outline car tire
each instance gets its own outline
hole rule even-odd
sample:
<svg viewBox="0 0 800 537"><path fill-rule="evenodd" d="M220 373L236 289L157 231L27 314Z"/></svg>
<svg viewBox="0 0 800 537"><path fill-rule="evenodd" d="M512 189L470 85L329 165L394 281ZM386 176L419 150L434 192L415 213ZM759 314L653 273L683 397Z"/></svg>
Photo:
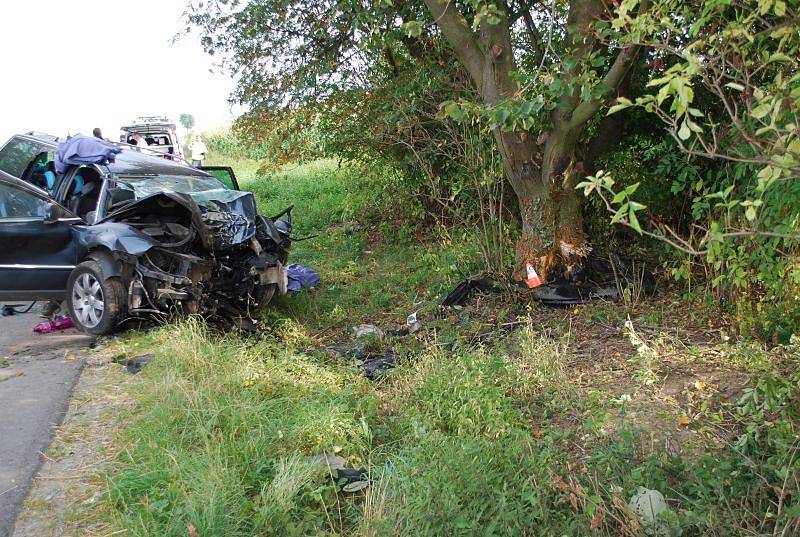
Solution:
<svg viewBox="0 0 800 537"><path fill-rule="evenodd" d="M256 286L254 300L258 305L256 310L264 310L267 306L275 294L277 289L277 284L262 285Z"/></svg>
<svg viewBox="0 0 800 537"><path fill-rule="evenodd" d="M104 274L101 264L90 258L78 265L69 276L67 287L67 304L69 312L74 324L80 331L93 335L105 335L113 332L119 323L123 319L126 308L125 289L120 278Z"/></svg>

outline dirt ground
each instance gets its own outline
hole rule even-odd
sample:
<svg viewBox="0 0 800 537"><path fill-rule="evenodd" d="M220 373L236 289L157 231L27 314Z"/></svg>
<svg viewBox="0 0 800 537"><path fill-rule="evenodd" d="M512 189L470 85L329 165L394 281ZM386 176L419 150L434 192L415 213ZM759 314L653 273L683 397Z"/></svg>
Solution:
<svg viewBox="0 0 800 537"><path fill-rule="evenodd" d="M558 342L564 353L563 374L569 378L569 384L587 397L593 397L611 416L611 424L605 428L605 433L612 434L618 429L631 428L641 431L646 450L661 447L674 454L691 454L720 445L736 433L733 416L733 405L741 398L750 373L726 356L725 345L727 327L709 320L705 313L688 311L687 305L672 303L668 293L629 305L599 301L584 305L567 307L544 307L537 305L527 311L516 304L518 318L529 318L535 331L545 338ZM460 318L482 319L483 324L477 332L491 337L505 337L498 324L513 318L514 307L498 315L508 304L494 295L476 297L458 314ZM578 423L564 423L566 428Z"/></svg>

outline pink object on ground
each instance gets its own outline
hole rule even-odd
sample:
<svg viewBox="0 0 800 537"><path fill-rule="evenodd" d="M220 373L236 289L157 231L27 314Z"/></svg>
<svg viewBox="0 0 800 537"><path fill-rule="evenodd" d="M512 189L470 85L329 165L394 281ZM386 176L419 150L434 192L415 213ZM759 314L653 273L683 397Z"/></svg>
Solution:
<svg viewBox="0 0 800 537"><path fill-rule="evenodd" d="M46 334L75 327L72 320L69 316L62 316L50 321L47 321L39 323L33 327L33 333Z"/></svg>

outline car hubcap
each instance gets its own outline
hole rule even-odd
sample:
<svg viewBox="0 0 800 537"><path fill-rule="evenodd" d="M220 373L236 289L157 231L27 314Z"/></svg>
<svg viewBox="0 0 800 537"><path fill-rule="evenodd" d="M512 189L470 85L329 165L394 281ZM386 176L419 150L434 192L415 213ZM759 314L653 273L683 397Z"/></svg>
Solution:
<svg viewBox="0 0 800 537"><path fill-rule="evenodd" d="M103 314L104 308L104 301L102 289L98 280L91 273L84 273L77 278L74 284L72 298L74 310L79 322L83 325L89 328L93 328L99 324Z"/></svg>

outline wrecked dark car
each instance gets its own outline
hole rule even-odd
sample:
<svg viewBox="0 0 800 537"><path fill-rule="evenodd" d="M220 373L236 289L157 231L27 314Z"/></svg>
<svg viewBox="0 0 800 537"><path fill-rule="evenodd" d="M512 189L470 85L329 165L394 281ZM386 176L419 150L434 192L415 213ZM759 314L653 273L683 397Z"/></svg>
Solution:
<svg viewBox="0 0 800 537"><path fill-rule="evenodd" d="M291 243L291 206L271 219L258 215L253 193L240 191L233 170L223 167L197 168L153 154L119 145L112 161L57 167L55 153L62 139L31 133L13 137L0 152L0 300L63 300L76 327L95 336L112 332L124 318L146 315L165 316L177 311L208 314L242 315L266 305L275 293L284 294L287 289L286 265Z"/></svg>

